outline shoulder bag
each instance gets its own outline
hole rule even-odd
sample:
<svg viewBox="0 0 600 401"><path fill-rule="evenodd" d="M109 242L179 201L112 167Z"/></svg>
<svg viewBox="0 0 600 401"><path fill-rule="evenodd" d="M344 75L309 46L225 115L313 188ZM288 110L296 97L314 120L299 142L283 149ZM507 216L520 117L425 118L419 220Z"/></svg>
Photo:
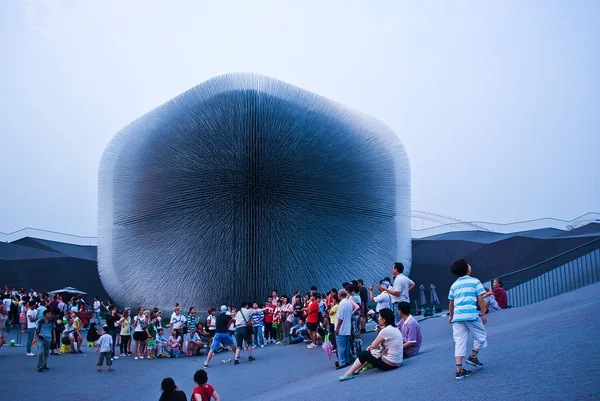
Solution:
<svg viewBox="0 0 600 401"><path fill-rule="evenodd" d="M244 320L247 325L249 333L250 334L254 334L254 328L251 321L249 323L245 316L242 309L241 309L239 313L243 315L242 316Z"/></svg>

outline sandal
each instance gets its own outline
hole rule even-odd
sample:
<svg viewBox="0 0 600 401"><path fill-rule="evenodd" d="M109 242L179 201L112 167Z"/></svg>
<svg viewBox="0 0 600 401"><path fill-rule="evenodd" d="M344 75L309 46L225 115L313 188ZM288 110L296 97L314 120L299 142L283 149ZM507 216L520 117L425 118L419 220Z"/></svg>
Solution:
<svg viewBox="0 0 600 401"><path fill-rule="evenodd" d="M97 369L97 372L101 372L101 368L99 366Z"/></svg>
<svg viewBox="0 0 600 401"><path fill-rule="evenodd" d="M108 369L109 372L113 372L114 370L114 368L110 367Z"/></svg>

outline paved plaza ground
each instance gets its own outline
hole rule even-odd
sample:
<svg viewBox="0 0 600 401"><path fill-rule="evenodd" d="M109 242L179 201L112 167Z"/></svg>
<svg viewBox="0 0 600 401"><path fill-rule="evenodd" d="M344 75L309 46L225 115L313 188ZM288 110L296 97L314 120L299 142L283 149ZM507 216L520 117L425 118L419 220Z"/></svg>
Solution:
<svg viewBox="0 0 600 401"><path fill-rule="evenodd" d="M332 399L359 400L375 400L407 398L422 400L514 399L529 400L600 399L600 287L600 283L531 306L489 314L488 325L489 347L480 352L480 359L486 367L461 381L455 381L452 332L446 318L432 318L421 322L424 337L421 355L405 361L402 367L392 372L369 371L346 383L336 380L339 374L327 360L323 349L307 349L305 345L271 346L255 351L256 361L250 364L245 357L239 366L221 363L221 359L232 358L232 353L217 354L208 370L209 380L224 400L328 400ZM50 370L39 374L35 369L36 357L26 357L24 348L4 348L0 349L0 376L4 383L1 400L158 400L162 378L170 376L189 397L193 387L192 374L203 365L204 358L188 358L134 361L131 357L121 358L114 363L115 373L96 373L96 355L90 347L84 355L50 356ZM374 332L366 335L367 344L374 338Z"/></svg>

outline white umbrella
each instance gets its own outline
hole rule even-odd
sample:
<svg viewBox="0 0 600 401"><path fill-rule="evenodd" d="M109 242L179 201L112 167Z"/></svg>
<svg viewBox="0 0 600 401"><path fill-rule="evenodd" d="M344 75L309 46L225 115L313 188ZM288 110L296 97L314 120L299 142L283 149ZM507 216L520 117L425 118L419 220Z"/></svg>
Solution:
<svg viewBox="0 0 600 401"><path fill-rule="evenodd" d="M72 294L76 294L87 295L87 293L76 289L77 288L71 287L67 287L60 289L49 292L52 294L65 293Z"/></svg>
<svg viewBox="0 0 600 401"><path fill-rule="evenodd" d="M434 308L435 308L435 306L440 304L440 303L439 299L435 290L435 285L431 284L430 287L430 300Z"/></svg>
<svg viewBox="0 0 600 401"><path fill-rule="evenodd" d="M426 300L425 289L424 285L420 285L420 300L421 308L423 308L426 303Z"/></svg>

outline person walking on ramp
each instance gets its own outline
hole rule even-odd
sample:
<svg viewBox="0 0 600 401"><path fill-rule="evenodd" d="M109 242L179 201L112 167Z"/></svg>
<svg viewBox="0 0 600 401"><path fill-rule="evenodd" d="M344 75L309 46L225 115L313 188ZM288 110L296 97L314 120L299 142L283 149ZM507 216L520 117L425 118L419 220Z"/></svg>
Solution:
<svg viewBox="0 0 600 401"><path fill-rule="evenodd" d="M473 338L473 352L466 362L477 367L484 367L478 359L479 350L487 346L487 334L484 325L487 321L486 316L487 304L484 299L485 290L478 279L471 277L472 268L465 259L458 259L451 264L451 272L459 277L451 286L448 298L450 302L449 306L450 314L449 321L452 325L455 345L456 375L457 380L470 376L472 372L463 368L462 363L467 351L467 341L470 333ZM480 319L476 306L478 302L482 314Z"/></svg>

